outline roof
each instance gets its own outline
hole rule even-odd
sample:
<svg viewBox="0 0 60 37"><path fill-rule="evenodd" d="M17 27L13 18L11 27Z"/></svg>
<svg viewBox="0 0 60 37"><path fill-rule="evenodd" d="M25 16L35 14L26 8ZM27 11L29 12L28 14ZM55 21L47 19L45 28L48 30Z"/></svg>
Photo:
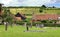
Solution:
<svg viewBox="0 0 60 37"><path fill-rule="evenodd" d="M58 17L60 17L60 15L54 14L42 14L38 15L34 15L33 17L33 20L50 20L48 19L53 20L58 20Z"/></svg>
<svg viewBox="0 0 60 37"><path fill-rule="evenodd" d="M18 13L14 16L17 17L21 18L19 19L25 20L26 19L25 15Z"/></svg>

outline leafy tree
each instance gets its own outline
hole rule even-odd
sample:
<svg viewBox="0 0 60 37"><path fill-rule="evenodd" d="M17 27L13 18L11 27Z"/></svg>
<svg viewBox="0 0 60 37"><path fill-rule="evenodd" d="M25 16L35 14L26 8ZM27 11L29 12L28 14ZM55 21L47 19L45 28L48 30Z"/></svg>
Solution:
<svg viewBox="0 0 60 37"><path fill-rule="evenodd" d="M47 7L44 5L41 6L42 9Z"/></svg>
<svg viewBox="0 0 60 37"><path fill-rule="evenodd" d="M6 10L5 8L3 16L4 21L6 21L10 23L13 21L13 16L12 18L11 13L9 9Z"/></svg>
<svg viewBox="0 0 60 37"><path fill-rule="evenodd" d="M22 21L24 21L26 26L26 30L29 31L29 29L28 24L27 26L28 20L26 19L24 20Z"/></svg>
<svg viewBox="0 0 60 37"><path fill-rule="evenodd" d="M42 11L47 7L44 5L42 5L39 11L40 13L44 12Z"/></svg>
<svg viewBox="0 0 60 37"><path fill-rule="evenodd" d="M55 8L55 6L51 7L54 8Z"/></svg>
<svg viewBox="0 0 60 37"><path fill-rule="evenodd" d="M44 10L39 10L40 13L44 12L42 11Z"/></svg>

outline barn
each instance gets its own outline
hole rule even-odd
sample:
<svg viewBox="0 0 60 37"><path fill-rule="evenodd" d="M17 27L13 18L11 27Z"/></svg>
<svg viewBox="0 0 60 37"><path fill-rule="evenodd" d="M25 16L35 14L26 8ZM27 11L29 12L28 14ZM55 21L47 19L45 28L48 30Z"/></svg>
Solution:
<svg viewBox="0 0 60 37"><path fill-rule="evenodd" d="M26 16L25 15L18 12L15 16L14 18L17 20L25 20L26 18Z"/></svg>
<svg viewBox="0 0 60 37"><path fill-rule="evenodd" d="M56 14L43 14L37 15L35 14L32 19L32 21L37 21L48 20L59 20L60 22L60 15Z"/></svg>

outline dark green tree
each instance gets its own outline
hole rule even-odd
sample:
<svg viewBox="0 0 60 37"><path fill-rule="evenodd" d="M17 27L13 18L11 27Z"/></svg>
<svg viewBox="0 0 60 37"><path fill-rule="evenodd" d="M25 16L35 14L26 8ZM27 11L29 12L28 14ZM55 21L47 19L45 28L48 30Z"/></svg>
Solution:
<svg viewBox="0 0 60 37"><path fill-rule="evenodd" d="M52 8L56 8L54 5Z"/></svg>
<svg viewBox="0 0 60 37"><path fill-rule="evenodd" d="M39 12L42 13L44 11L40 9Z"/></svg>
<svg viewBox="0 0 60 37"><path fill-rule="evenodd" d="M47 7L44 5L41 6L42 9Z"/></svg>
<svg viewBox="0 0 60 37"><path fill-rule="evenodd" d="M44 5L42 5L39 11L41 14L45 8L48 8Z"/></svg>
<svg viewBox="0 0 60 37"><path fill-rule="evenodd" d="M6 24L5 27L6 32L7 31L7 27L9 23L12 27L13 20L13 16L12 18L11 13L9 9L4 9L4 13L2 17L3 17L3 22L7 23Z"/></svg>

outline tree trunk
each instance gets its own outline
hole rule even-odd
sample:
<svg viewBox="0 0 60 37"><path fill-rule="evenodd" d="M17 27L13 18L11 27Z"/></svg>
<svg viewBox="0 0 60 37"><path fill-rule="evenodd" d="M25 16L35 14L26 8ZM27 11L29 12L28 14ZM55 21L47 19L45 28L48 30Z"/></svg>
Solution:
<svg viewBox="0 0 60 37"><path fill-rule="evenodd" d="M26 28L28 32L29 30L28 26L27 25Z"/></svg>
<svg viewBox="0 0 60 37"><path fill-rule="evenodd" d="M26 21L25 23L26 31L29 31L29 29Z"/></svg>
<svg viewBox="0 0 60 37"><path fill-rule="evenodd" d="M5 27L5 31L7 31L8 25L8 23L6 21Z"/></svg>
<svg viewBox="0 0 60 37"><path fill-rule="evenodd" d="M31 29L32 27L32 21L31 23Z"/></svg>

